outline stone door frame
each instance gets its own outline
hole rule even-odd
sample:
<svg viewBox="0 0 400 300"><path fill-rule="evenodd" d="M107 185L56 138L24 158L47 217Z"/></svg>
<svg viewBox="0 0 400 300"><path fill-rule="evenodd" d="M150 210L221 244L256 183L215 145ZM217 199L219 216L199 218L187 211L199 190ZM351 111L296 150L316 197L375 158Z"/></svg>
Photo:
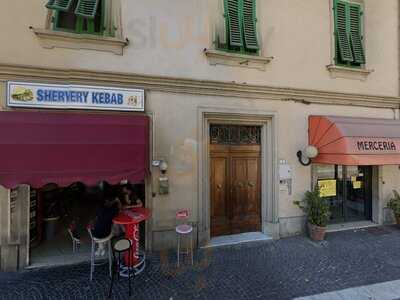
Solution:
<svg viewBox="0 0 400 300"><path fill-rule="evenodd" d="M198 242L200 246L206 245L210 240L210 187L209 176L210 172L209 147L209 130L210 124L216 123L223 124L248 125L259 126L262 128L261 147L261 207L262 233L271 235L275 238L279 238L279 221L278 214L279 192L278 155L278 139L277 135L278 113L273 111L250 110L226 107L198 107L198 131L199 153L197 161L198 163Z"/></svg>

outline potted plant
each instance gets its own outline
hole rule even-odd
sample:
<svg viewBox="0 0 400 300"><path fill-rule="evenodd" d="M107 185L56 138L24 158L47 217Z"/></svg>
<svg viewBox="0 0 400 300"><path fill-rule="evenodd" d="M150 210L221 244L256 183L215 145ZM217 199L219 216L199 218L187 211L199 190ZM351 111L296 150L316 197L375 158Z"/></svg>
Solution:
<svg viewBox="0 0 400 300"><path fill-rule="evenodd" d="M307 223L308 231L309 235L312 240L321 241L323 240L325 236L327 223L329 219L330 215L330 208L328 202L320 196L320 192L317 184L313 191L307 191L302 200L293 202L303 210L307 217Z"/></svg>
<svg viewBox="0 0 400 300"><path fill-rule="evenodd" d="M387 207L388 205L388 208L392 209L393 212L396 219L396 222L399 226L400 224L400 197L399 193L395 190L393 190L393 196L389 201Z"/></svg>

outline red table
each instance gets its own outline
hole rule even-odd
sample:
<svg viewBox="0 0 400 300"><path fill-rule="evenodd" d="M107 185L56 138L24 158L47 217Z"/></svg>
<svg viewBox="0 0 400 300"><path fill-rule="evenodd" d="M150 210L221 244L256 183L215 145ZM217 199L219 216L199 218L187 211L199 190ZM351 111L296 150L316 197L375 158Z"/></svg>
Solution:
<svg viewBox="0 0 400 300"><path fill-rule="evenodd" d="M148 208L136 207L138 208L124 209L113 219L113 223L120 224L125 226L125 237L132 242L132 250L134 254L133 262L130 262L129 258L129 254L125 254L125 262L127 266L131 267L136 265L139 259L139 243L140 239L139 228L139 223L148 219L151 217L151 212Z"/></svg>

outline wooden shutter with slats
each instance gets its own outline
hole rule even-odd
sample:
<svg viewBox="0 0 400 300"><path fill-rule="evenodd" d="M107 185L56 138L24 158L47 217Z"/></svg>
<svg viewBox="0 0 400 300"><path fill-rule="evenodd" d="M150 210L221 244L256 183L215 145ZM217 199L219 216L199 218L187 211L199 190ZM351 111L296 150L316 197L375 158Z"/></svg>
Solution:
<svg viewBox="0 0 400 300"><path fill-rule="evenodd" d="M256 25L256 5L255 0L242 0L243 27L245 47L248 49L257 50L259 49L257 34Z"/></svg>
<svg viewBox="0 0 400 300"><path fill-rule="evenodd" d="M340 1L335 1L335 32L337 43L338 51L337 51L340 57L343 62L351 62L354 60L350 44L350 41L347 29L347 3Z"/></svg>
<svg viewBox="0 0 400 300"><path fill-rule="evenodd" d="M225 0L226 7L227 27L228 34L229 40L229 45L232 46L242 47L243 45L242 32L242 25L240 15L240 0Z"/></svg>
<svg viewBox="0 0 400 300"><path fill-rule="evenodd" d="M55 0L51 1L51 0L46 4L47 8L56 10L65 11L69 11L71 7L72 1L73 0Z"/></svg>
<svg viewBox="0 0 400 300"><path fill-rule="evenodd" d="M49 9L53 9L53 7L55 0L49 0L45 6Z"/></svg>
<svg viewBox="0 0 400 300"><path fill-rule="evenodd" d="M88 18L94 18L96 14L99 2L99 0L79 0L79 1L75 10L75 13L76 15Z"/></svg>
<svg viewBox="0 0 400 300"><path fill-rule="evenodd" d="M361 6L354 4L349 4L349 20L350 40L353 53L354 62L360 64L365 64L365 57L363 45L362 40L361 29L362 31L361 24Z"/></svg>

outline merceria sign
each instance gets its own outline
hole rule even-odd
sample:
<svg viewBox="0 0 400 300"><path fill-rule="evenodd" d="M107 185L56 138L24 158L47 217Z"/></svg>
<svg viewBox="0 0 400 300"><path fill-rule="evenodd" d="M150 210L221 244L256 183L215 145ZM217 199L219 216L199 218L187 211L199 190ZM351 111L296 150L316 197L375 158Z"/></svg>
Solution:
<svg viewBox="0 0 400 300"><path fill-rule="evenodd" d="M367 151L371 152L392 151L397 151L397 147L395 142L393 140L387 139L389 140L358 140L357 143L357 150L363 152Z"/></svg>
<svg viewBox="0 0 400 300"><path fill-rule="evenodd" d="M115 88L92 86L70 85L47 84L20 82L7 82L7 105L11 107L24 107L70 109L86 109L109 110L132 111L144 111L144 90L137 89Z"/></svg>

